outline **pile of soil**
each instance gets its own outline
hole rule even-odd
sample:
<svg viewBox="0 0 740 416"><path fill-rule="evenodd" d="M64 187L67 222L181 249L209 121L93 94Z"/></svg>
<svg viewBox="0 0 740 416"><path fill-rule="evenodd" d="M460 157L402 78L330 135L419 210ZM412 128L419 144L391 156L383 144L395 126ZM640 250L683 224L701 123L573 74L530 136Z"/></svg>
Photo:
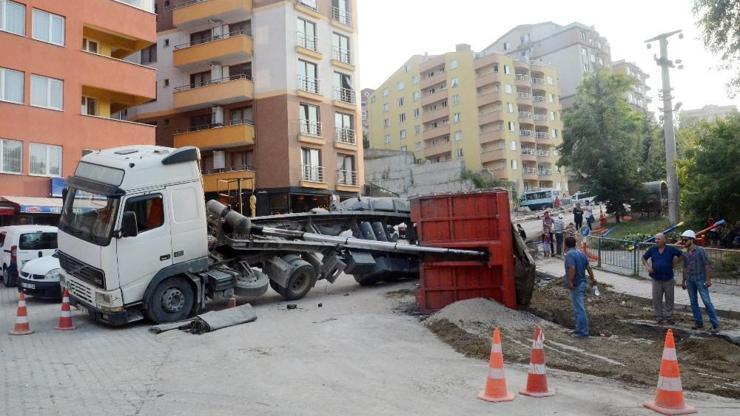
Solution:
<svg viewBox="0 0 740 416"><path fill-rule="evenodd" d="M666 327L654 324L651 301L611 291L608 287L601 288L601 297L588 297L587 308L590 322L591 338L579 339L570 336L574 320L569 298L559 279L538 281L529 311L513 311L493 301L482 299L472 299L454 303L432 315L422 317L423 323L442 340L467 356L487 360L489 356L492 329L497 325L501 331L505 362L527 364L530 357L531 340L535 324L540 324L544 329L547 366L555 368L616 379L626 383L654 387L658 377ZM684 389L704 392L740 400L740 346L721 338L690 330L692 322L690 311L683 308L674 312L677 325L673 327ZM737 321L725 318L722 329L732 329L740 326Z"/></svg>

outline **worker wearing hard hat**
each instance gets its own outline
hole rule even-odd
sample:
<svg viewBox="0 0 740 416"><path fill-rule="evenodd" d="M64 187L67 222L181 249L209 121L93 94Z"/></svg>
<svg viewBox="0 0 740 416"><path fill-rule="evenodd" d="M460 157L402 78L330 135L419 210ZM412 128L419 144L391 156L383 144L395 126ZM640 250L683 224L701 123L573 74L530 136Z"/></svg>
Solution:
<svg viewBox="0 0 740 416"><path fill-rule="evenodd" d="M686 250L683 256L684 264L684 268L682 288L688 291L691 307L695 322L695 325L691 328L697 330L703 328L703 319L701 311L698 304L697 291L701 298L712 326L712 333L716 335L719 331L719 321L710 297L708 289L712 284L711 281L710 270L711 262L704 249L696 244L696 236L693 230L687 230L682 233L681 238Z"/></svg>

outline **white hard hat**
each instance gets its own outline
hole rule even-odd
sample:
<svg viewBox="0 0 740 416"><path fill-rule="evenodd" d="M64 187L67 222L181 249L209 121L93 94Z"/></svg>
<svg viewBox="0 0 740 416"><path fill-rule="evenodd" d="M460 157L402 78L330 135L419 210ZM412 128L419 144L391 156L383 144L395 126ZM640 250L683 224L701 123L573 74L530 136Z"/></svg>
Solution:
<svg viewBox="0 0 740 416"><path fill-rule="evenodd" d="M694 231L692 230L685 230L681 235L681 237L685 237L693 239L696 239L696 235Z"/></svg>
<svg viewBox="0 0 740 416"><path fill-rule="evenodd" d="M560 219L564 218L563 217L563 214L559 214L558 217Z"/></svg>

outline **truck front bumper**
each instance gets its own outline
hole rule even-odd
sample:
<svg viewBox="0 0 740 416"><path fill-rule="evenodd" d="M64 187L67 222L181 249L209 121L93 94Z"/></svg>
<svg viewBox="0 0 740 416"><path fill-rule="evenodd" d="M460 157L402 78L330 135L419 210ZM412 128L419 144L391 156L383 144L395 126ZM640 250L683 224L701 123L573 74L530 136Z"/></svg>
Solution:
<svg viewBox="0 0 740 416"><path fill-rule="evenodd" d="M119 312L110 312L104 311L83 301L71 294L70 295L70 304L75 307L83 311L86 311L88 315L96 321L104 323L113 326L120 326L132 321L128 312L127 311ZM138 320L137 318L132 320Z"/></svg>

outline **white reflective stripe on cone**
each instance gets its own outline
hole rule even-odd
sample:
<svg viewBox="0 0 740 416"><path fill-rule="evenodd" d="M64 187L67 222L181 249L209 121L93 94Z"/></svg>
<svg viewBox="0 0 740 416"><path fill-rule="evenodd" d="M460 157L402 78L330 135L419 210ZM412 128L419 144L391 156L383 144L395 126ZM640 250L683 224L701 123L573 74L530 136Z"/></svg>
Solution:
<svg viewBox="0 0 740 416"><path fill-rule="evenodd" d="M17 323L21 324L28 323L28 319L27 316L18 316L16 320L16 324Z"/></svg>
<svg viewBox="0 0 740 416"><path fill-rule="evenodd" d="M67 296L63 297L63 303L69 303L69 297L65 297Z"/></svg>
<svg viewBox="0 0 740 416"><path fill-rule="evenodd" d="M677 361L676 351L675 348L665 348L663 352L662 359L667 360Z"/></svg>
<svg viewBox="0 0 740 416"><path fill-rule="evenodd" d="M503 379L505 378L504 371L503 369L491 368L489 368L488 377L490 379Z"/></svg>
<svg viewBox="0 0 740 416"><path fill-rule="evenodd" d="M18 307L26 307L26 303L25 300L19 300L18 305Z"/></svg>
<svg viewBox="0 0 740 416"><path fill-rule="evenodd" d="M537 340L533 342L533 344L532 348L535 349L543 349L543 344L545 343L541 340Z"/></svg>
<svg viewBox="0 0 740 416"><path fill-rule="evenodd" d="M493 344L491 350L492 353L501 353L502 351L501 345L499 344Z"/></svg>
<svg viewBox="0 0 740 416"><path fill-rule="evenodd" d="M61 313L61 317L71 317L71 311L68 310L64 311L64 309Z"/></svg>
<svg viewBox="0 0 740 416"><path fill-rule="evenodd" d="M658 385L658 389L666 391L682 391L681 379L676 377L667 377L659 376Z"/></svg>
<svg viewBox="0 0 740 416"><path fill-rule="evenodd" d="M530 363L529 370L529 374L546 374L545 367L546 369L545 364L536 364Z"/></svg>

